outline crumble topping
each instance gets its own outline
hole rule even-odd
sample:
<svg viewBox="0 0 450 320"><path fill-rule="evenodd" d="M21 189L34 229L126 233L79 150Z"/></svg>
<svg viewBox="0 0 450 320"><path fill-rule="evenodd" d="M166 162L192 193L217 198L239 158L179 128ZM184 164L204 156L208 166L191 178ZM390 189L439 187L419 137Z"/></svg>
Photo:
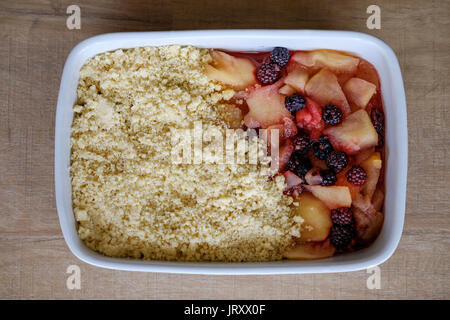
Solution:
<svg viewBox="0 0 450 320"><path fill-rule="evenodd" d="M78 234L87 246L108 256L168 260L201 261L264 261L281 259L283 252L299 235L302 218L295 217L290 207L293 199L283 195L284 178L280 175L272 180L260 174L262 163L229 165L205 163L199 164L174 164L170 161L172 129L192 129L194 121L202 121L204 129L225 127L230 114L229 101L234 95L233 90L208 79L203 68L212 61L208 50L185 46L171 45L158 47L143 47L100 54L88 60L81 70L72 128L71 168L73 208L78 225Z"/></svg>

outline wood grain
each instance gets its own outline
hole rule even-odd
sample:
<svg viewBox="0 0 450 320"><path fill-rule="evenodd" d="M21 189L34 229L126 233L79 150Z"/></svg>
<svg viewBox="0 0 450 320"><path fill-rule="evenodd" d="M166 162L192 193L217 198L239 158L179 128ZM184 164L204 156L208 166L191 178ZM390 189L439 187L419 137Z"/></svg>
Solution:
<svg viewBox="0 0 450 320"><path fill-rule="evenodd" d="M239 0L217 1L136 0L124 1L0 1L0 268L0 298L37 299L145 298L188 299L230 298L243 299L383 299L450 298L449 248L450 180L449 150L450 52L450 2L445 0L375 1L381 8L381 30L367 30L366 25L366 8L374 1L245 1ZM216 28L336 29L362 31L379 37L393 47L400 61L405 83L408 106L409 150L409 167L406 222L401 242L393 257L381 266L381 290L370 290L365 286L368 275L365 271L340 274L268 276L203 276L121 272L101 269L82 263L71 254L62 238L55 206L53 176L53 152L55 108L63 64L70 50L80 41L94 35L108 32L195 29L212 29ZM73 263L81 267L82 290L67 290L65 269ZM67 30L66 25L66 7L77 3L81 8L82 30Z"/></svg>

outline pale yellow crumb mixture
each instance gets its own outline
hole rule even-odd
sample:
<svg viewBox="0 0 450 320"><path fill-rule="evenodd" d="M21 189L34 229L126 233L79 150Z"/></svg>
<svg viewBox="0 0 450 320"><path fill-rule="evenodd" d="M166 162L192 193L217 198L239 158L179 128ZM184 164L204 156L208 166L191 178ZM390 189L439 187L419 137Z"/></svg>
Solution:
<svg viewBox="0 0 450 320"><path fill-rule="evenodd" d="M167 260L202 261L263 261L281 259L281 253L299 234L301 219L294 218L290 205L292 199L283 195L284 177L278 177L272 181L258 173L260 165L171 164L171 131L175 128L192 128L194 120L202 120L204 128L225 125L220 120L227 117L227 101L233 96L234 92L208 80L203 71L204 67L211 59L208 50L185 46L168 46L135 48L100 54L88 60L81 70L72 129L71 169L73 206L79 235L88 247L109 256Z"/></svg>

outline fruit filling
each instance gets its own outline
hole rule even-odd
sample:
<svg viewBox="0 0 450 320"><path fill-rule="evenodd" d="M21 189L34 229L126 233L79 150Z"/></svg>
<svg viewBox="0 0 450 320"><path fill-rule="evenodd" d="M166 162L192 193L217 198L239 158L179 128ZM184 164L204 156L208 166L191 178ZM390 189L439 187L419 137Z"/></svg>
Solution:
<svg viewBox="0 0 450 320"><path fill-rule="evenodd" d="M329 50L295 51L276 46L271 52L237 52L210 50L213 61L205 70L210 79L229 86L235 90L236 105L243 113L243 129L280 129L280 166L275 176L284 176L286 187L284 193L293 199L291 207L297 217L303 220L300 235L283 253L285 259L319 259L364 248L373 242L379 234L383 223L384 181L384 115L379 78L376 69L366 60L348 53Z"/></svg>

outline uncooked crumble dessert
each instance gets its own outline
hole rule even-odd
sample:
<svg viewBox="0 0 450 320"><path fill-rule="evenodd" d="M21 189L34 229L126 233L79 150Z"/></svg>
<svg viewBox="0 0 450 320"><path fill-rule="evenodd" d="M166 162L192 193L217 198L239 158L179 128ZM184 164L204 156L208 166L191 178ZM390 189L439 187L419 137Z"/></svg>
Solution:
<svg viewBox="0 0 450 320"><path fill-rule="evenodd" d="M81 70L72 128L71 172L73 208L80 238L91 248L107 256L182 261L266 261L287 259L318 259L367 246L377 237L383 222L384 183L383 178L384 143L384 118L378 74L372 65L364 60L346 53L327 50L295 51L276 46L271 52L233 52L187 46L170 45L155 47L142 47L99 54L88 60ZM276 172L270 170L271 164L266 161L226 162L173 162L175 132L194 130L200 121L203 132L224 132L228 129L239 130L246 143L245 155L249 157L252 141L261 146L273 147L271 137L279 133L279 153Z"/></svg>

